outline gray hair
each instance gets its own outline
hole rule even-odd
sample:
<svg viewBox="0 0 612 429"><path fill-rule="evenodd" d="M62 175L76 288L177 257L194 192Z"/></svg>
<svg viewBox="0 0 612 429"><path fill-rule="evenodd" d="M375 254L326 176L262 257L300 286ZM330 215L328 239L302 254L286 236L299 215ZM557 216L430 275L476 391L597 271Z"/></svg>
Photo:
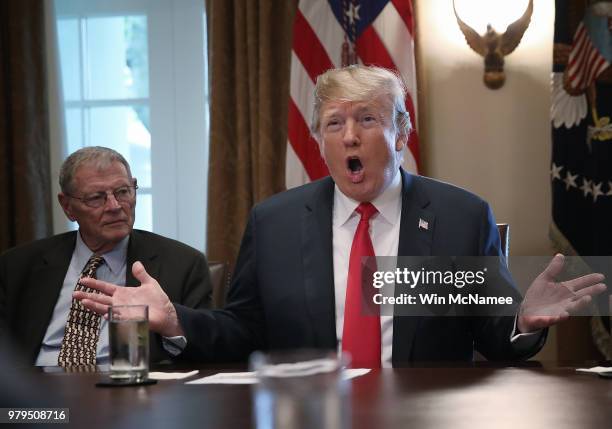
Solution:
<svg viewBox="0 0 612 429"><path fill-rule="evenodd" d="M91 146L82 148L69 155L63 163L60 169L59 180L61 191L65 193L71 193L73 190L73 179L76 172L83 164L93 164L93 168L101 169L106 168L114 162L119 162L125 166L129 178L132 178L130 167L125 158L118 152L109 148L98 146Z"/></svg>
<svg viewBox="0 0 612 429"><path fill-rule="evenodd" d="M311 133L319 142L320 132L320 111L324 103L328 101L352 102L372 100L382 96L387 96L392 104L394 115L393 122L398 133L402 135L408 136L412 130L412 124L409 115L406 110L405 104L406 88L400 76L389 70L381 67L357 65L352 65L347 67L329 70L317 77L314 93L314 108L311 123Z"/></svg>

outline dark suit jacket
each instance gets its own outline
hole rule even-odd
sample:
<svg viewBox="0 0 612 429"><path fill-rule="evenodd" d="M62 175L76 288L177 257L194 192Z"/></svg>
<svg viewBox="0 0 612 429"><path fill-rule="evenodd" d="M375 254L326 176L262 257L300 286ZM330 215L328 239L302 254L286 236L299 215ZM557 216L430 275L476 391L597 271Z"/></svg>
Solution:
<svg viewBox="0 0 612 429"><path fill-rule="evenodd" d="M69 265L76 242L76 232L73 231L37 241L11 249L0 256L0 332L6 330L30 364L34 363L49 323ZM132 276L131 267L135 261L141 261L148 273L158 281L172 301L190 308L209 308L211 301L211 286L206 258L202 253L182 243L146 231L134 230L130 236L127 253L126 286L137 286L141 284ZM163 349L160 336L151 335L151 361L155 362L170 358Z"/></svg>
<svg viewBox="0 0 612 429"><path fill-rule="evenodd" d="M337 349L332 242L332 212L334 183L330 177L274 196L252 209L243 239L226 308L218 311L199 312L177 305L179 319L186 333L188 344L185 354L203 359L223 361L243 360L255 349L317 348ZM499 236L491 210L486 202L462 189L427 178L410 175L402 170L402 209L398 255L403 256L436 255L461 256L500 255ZM514 317L395 317L393 339L393 365L398 366L419 362L450 361L472 361L474 347L489 359L508 360L528 357L518 355L509 343ZM509 293L521 299L509 280ZM419 228L419 218L428 222L428 229Z"/></svg>

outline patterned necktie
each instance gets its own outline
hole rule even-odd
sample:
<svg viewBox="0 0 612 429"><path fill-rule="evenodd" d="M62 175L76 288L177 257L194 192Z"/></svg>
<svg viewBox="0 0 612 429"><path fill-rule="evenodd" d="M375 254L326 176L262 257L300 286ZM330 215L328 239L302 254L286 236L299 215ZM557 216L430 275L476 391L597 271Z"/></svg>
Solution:
<svg viewBox="0 0 612 429"><path fill-rule="evenodd" d="M99 330L100 316L84 307L80 301L73 299L58 359L59 366L63 367L86 366L93 366L95 369L96 359L96 352L99 334ZM100 293L92 289L86 287L80 283L80 279L88 277L95 278L96 271L100 265L104 263L103 257L94 254L90 258L82 272L79 279L76 284L75 291L79 291Z"/></svg>
<svg viewBox="0 0 612 429"><path fill-rule="evenodd" d="M356 368L381 368L381 341L380 318L379 314L374 314L372 299L373 294L372 277L374 269L369 260L367 266L362 266L362 258L375 255L369 232L369 221L372 216L377 213L377 209L370 203L361 203L356 210L361 217L354 236L350 255L345 304L342 343L342 350L351 353L351 367Z"/></svg>

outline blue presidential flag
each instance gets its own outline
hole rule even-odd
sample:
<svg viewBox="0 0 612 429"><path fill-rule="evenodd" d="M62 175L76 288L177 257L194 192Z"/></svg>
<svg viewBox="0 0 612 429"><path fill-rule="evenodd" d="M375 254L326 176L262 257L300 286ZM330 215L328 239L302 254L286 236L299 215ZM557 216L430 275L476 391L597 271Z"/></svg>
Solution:
<svg viewBox="0 0 612 429"><path fill-rule="evenodd" d="M553 147L550 170L552 186L553 208L553 221L551 227L551 237L558 250L565 254L590 255L612 255L612 67L612 1L556 0L551 118ZM607 297L600 297L599 302L601 314L609 314ZM603 324L609 335L610 323L608 316L597 321ZM612 267L595 267L611 278ZM610 350L601 350L604 354Z"/></svg>

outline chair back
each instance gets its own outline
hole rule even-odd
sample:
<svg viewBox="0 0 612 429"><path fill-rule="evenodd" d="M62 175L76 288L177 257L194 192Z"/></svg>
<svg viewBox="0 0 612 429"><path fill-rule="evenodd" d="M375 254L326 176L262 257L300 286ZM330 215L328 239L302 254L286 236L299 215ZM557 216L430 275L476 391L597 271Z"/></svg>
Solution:
<svg viewBox="0 0 612 429"><path fill-rule="evenodd" d="M501 249L502 253L507 260L509 253L509 224L505 223L498 223L497 226L500 237Z"/></svg>
<svg viewBox="0 0 612 429"><path fill-rule="evenodd" d="M215 261L209 261L210 276L212 287L212 302L213 308L222 308L225 303L225 298L230 279L229 267L228 263Z"/></svg>

